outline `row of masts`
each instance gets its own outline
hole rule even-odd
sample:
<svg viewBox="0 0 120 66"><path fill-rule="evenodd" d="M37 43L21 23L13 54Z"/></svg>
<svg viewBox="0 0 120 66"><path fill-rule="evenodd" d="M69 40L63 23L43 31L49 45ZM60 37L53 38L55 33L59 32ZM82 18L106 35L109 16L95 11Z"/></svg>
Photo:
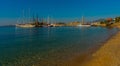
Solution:
<svg viewBox="0 0 120 66"><path fill-rule="evenodd" d="M50 17L49 16L45 19L41 18L40 20L37 13L35 16L34 14L32 20L30 14L30 8L29 10L28 14L29 12L29 17L27 19L27 23L25 23L25 19L24 10L23 11L23 15L22 24L28 24L35 25L36 27L45 26L43 25L47 26L51 24ZM82 15L82 19L80 24L83 25L85 25L84 21L84 17ZM55 21L54 25L56 23ZM17 22L18 24L18 21ZM52 20L52 22L53 22L53 21Z"/></svg>
<svg viewBox="0 0 120 66"><path fill-rule="evenodd" d="M31 21L35 21L37 23L39 21L38 14L36 14L36 18L34 17L34 13L33 16L33 20ZM25 23L25 13L23 9L23 17L22 22ZM30 9L29 10L28 15L29 13L28 18L29 18L28 21L31 22ZM47 20L48 25L50 22L50 17L48 15ZM81 23L84 24L84 16L82 16L82 18Z"/></svg>
<svg viewBox="0 0 120 66"><path fill-rule="evenodd" d="M45 20L44 19L41 19L40 21L37 13L36 16L33 15L33 17L31 18L31 16L30 16L30 8L28 13L29 13L29 15L27 19L25 18L25 15L24 15L24 9L22 13L22 18L21 19L20 18L17 20L17 24L16 25L17 27L23 27L24 26L24 27L27 27L28 26L29 27L29 26L36 26L36 27L40 27L40 26L46 26L50 24L50 17L48 16L48 18ZM20 20L20 21L19 20ZM26 22L27 21L27 22Z"/></svg>

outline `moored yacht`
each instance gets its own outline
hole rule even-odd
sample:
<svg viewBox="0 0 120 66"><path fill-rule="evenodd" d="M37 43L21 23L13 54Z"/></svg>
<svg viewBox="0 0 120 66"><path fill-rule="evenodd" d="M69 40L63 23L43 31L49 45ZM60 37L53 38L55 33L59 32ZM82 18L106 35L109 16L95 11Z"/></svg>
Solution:
<svg viewBox="0 0 120 66"><path fill-rule="evenodd" d="M18 21L17 19L17 24L18 22L22 22L23 23L19 24L14 25L17 27L30 28L35 27L37 26L31 23L30 22L30 18L27 22L29 22L29 23L25 23L24 14L24 10L23 12L23 16L22 21Z"/></svg>
<svg viewBox="0 0 120 66"><path fill-rule="evenodd" d="M29 28L35 27L35 25L29 24L16 24L16 28L17 27Z"/></svg>
<svg viewBox="0 0 120 66"><path fill-rule="evenodd" d="M88 24L85 24L84 21L84 17L82 15L82 23L76 26L85 27L90 27L92 25Z"/></svg>
<svg viewBox="0 0 120 66"><path fill-rule="evenodd" d="M88 24L80 24L77 26L86 27L90 27L92 25Z"/></svg>

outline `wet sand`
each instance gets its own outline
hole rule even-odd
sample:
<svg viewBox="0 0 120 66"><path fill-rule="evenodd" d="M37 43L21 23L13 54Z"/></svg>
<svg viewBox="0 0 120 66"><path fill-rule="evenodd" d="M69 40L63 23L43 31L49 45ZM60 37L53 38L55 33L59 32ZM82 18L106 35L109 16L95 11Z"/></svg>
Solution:
<svg viewBox="0 0 120 66"><path fill-rule="evenodd" d="M118 33L105 43L99 50L92 54L92 58L91 56L92 59L90 59L79 66L120 66L120 32L118 32Z"/></svg>

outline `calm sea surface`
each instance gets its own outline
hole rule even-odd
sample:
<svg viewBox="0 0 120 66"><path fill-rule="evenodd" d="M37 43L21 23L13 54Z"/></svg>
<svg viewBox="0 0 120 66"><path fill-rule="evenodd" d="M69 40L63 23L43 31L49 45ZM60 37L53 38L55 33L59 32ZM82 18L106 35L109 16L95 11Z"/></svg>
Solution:
<svg viewBox="0 0 120 66"><path fill-rule="evenodd" d="M7 27L0 27L0 66L33 66L38 64L38 66L56 66L62 64L63 62L68 60L75 55L78 54L85 53L83 52L89 51L89 48L93 48L98 45L102 44L102 42L103 42L109 38L117 32L117 29L113 28L112 29L99 27L91 27L87 28L77 27L62 27L38 28L25 28Z"/></svg>

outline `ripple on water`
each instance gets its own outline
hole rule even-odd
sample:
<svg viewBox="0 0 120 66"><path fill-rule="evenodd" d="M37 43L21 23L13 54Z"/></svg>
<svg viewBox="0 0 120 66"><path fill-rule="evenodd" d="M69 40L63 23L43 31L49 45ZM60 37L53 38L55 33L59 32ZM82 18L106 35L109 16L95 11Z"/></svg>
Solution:
<svg viewBox="0 0 120 66"><path fill-rule="evenodd" d="M4 40L0 37L0 42L2 42L0 45L0 65L2 66L6 65L7 66L40 66L38 65L45 66L54 66L63 65L65 62L70 60L76 56L89 50L89 48L95 47L94 46L99 44L111 36L111 35L116 33L117 31L117 30L113 28L113 29L102 28L98 27L85 28L71 27L65 27L47 28L34 28L28 29L30 28L25 29L19 28L20 29L16 29L13 27L8 27L10 28L3 27L5 28L1 28L0 31L5 30L2 32L0 32L0 35L4 36Z"/></svg>

